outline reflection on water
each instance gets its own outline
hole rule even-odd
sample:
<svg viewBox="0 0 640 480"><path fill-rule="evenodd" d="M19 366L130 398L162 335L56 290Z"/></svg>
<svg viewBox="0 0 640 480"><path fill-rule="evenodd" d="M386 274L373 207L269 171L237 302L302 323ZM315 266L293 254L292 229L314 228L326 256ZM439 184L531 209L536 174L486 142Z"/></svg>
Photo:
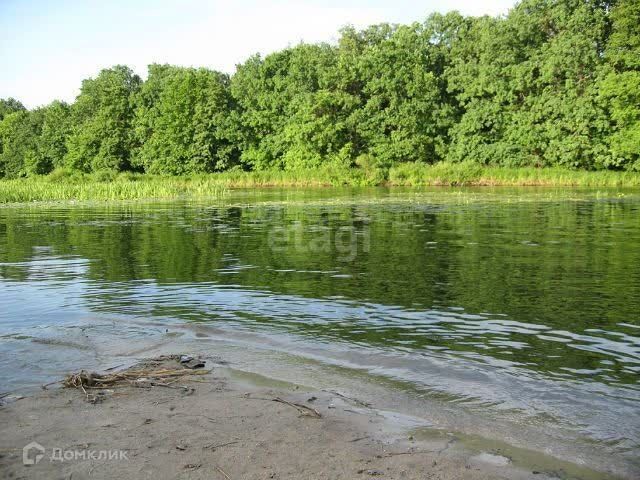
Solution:
<svg viewBox="0 0 640 480"><path fill-rule="evenodd" d="M257 199L238 194L223 205L154 204L64 208L50 207L0 209L0 345L2 370L8 354L27 356L35 338L54 327L68 325L90 314L119 319L125 337L127 319L149 318L208 323L229 333L252 332L280 340L278 346L409 382L426 395L440 395L470 408L487 409L526 419L552 419L622 452L636 453L640 442L640 381L640 198L584 192L571 199L512 191L505 195L415 193L380 189L328 197L328 191L299 194L276 191Z"/></svg>

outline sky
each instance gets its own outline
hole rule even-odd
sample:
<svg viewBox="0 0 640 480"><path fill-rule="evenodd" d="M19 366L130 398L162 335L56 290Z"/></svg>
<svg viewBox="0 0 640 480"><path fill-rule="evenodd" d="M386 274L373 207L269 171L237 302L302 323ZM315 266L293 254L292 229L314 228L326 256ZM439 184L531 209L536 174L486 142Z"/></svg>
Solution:
<svg viewBox="0 0 640 480"><path fill-rule="evenodd" d="M266 54L302 42L336 41L341 26L350 25L361 27L380 22L405 23L424 20L430 13L457 10L468 15L497 15L506 13L515 0L281 0L277 1L239 0L232 1L212 0L56 0L0 0L0 98L15 97L29 108L46 104L57 98L70 102L78 95L82 79L93 77L103 68L118 64L126 64L145 79L149 63L167 63L184 66L207 67L232 74L236 64L241 63L254 53Z"/></svg>

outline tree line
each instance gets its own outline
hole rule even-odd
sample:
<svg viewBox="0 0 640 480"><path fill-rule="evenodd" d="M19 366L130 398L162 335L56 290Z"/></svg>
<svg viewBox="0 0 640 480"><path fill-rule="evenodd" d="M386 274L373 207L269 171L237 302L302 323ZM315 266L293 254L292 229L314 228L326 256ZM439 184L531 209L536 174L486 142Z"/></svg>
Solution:
<svg viewBox="0 0 640 480"><path fill-rule="evenodd" d="M238 66L232 76L209 69L150 64L145 82L126 65L104 69L94 78L84 80L74 104L58 101L29 111L13 98L0 100L0 177L11 178L47 174L57 169L82 172L125 171L178 175L228 170L305 169L328 165L387 168L400 162L474 161L485 165L640 170L640 2L636 0L522 0L504 17L467 17L456 12L430 15L424 22L407 25L378 24L365 29L343 28L337 43L301 44L264 56L254 55Z"/></svg>

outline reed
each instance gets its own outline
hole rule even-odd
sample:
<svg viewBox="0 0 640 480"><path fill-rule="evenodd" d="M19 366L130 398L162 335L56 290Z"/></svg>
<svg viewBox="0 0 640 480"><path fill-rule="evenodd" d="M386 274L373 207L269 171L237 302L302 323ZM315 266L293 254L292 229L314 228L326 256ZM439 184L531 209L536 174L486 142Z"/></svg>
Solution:
<svg viewBox="0 0 640 480"><path fill-rule="evenodd" d="M572 170L555 167L549 168L518 167L518 168L482 166L471 162L453 163L442 162L431 165L422 163L414 163L398 164L389 170L388 183L392 185L415 186L556 186L579 187L640 187L640 172L603 170L599 171Z"/></svg>
<svg viewBox="0 0 640 480"><path fill-rule="evenodd" d="M432 165L424 163L406 163L395 165L388 169L372 167L364 168L350 168L332 165L311 169L251 171L232 170L218 173L177 177L105 172L86 174L55 172L47 176L8 180L0 180L0 203L21 203L43 201L79 201L205 199L223 198L229 188L305 187L352 186L532 186L583 187L640 187L640 172L596 171L573 170L557 168L522 168L488 167L469 162L455 163L440 162Z"/></svg>
<svg viewBox="0 0 640 480"><path fill-rule="evenodd" d="M25 179L6 180L0 181L0 203L18 203L42 201L87 200L99 200L103 201L122 200L197 198L200 199L221 198L227 189L213 176L183 177L161 177L145 175L127 174L115 175L111 178L101 178L96 175L75 175L70 176L53 175L45 177L33 177Z"/></svg>

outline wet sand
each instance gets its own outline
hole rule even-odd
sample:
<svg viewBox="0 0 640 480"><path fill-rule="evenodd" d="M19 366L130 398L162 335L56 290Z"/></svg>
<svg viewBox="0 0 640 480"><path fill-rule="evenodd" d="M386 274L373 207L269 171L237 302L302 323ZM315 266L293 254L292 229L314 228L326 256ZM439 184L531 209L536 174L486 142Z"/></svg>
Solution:
<svg viewBox="0 0 640 480"><path fill-rule="evenodd" d="M149 478L230 479L360 479L373 478L396 479L540 479L563 478L563 471L537 471L517 465L499 451L469 450L453 431L416 432L399 414L379 410L355 398L349 398L338 392L308 390L302 387L242 373L222 365L215 365L211 372L191 379L179 379L169 387L155 386L148 388L126 386L108 389L97 404L88 403L83 391L55 386L1 406L0 477L15 479ZM23 465L23 447L33 441L45 447L44 455L36 465ZM35 449L28 453L31 460L38 453Z"/></svg>

